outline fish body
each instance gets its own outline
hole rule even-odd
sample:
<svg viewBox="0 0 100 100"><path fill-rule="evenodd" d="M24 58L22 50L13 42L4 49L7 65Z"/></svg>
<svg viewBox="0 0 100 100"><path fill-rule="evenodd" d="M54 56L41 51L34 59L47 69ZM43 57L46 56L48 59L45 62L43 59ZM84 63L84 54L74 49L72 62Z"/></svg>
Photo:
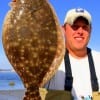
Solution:
<svg viewBox="0 0 100 100"><path fill-rule="evenodd" d="M41 98L39 94L39 88L44 86L48 81L54 75L58 68L64 56L65 52L65 43L63 34L60 27L59 22L55 13L55 12L50 4L47 0L16 0L15 4L12 7L5 17L5 19L3 25L2 36L3 46L8 59L12 66L21 78L23 82L25 87L27 90L25 94L24 100L41 100Z"/></svg>

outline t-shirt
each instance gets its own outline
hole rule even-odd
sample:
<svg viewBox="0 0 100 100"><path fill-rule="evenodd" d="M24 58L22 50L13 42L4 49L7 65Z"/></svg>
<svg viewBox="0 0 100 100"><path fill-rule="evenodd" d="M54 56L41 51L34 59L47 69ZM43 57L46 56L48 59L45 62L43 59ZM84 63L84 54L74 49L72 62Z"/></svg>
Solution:
<svg viewBox="0 0 100 100"><path fill-rule="evenodd" d="M73 86L71 91L72 95L74 98L74 100L81 100L82 95L83 97L92 96L92 90L90 76L90 71L89 67L88 56L85 57L81 59L77 59L73 57L69 54L70 61L71 65L72 74L73 78ZM53 78L47 83L45 87L52 90L64 90L65 80L65 65L64 58L63 60L59 67L57 72L55 74ZM97 79L98 79L99 87L99 92L100 90L100 71L99 73L100 69L100 53L96 51L91 50L93 51L91 51L93 58L94 63Z"/></svg>

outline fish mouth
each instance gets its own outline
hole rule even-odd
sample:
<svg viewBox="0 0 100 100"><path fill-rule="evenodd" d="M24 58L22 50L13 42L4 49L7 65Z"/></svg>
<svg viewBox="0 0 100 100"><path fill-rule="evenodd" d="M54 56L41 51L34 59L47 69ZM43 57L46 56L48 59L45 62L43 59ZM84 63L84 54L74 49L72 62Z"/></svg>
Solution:
<svg viewBox="0 0 100 100"><path fill-rule="evenodd" d="M12 2L16 2L16 0L12 0Z"/></svg>

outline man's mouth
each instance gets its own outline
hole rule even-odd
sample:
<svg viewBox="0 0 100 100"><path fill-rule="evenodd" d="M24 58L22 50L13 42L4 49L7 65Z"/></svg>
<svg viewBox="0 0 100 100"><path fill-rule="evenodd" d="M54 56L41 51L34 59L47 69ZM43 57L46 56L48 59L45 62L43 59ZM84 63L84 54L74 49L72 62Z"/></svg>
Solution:
<svg viewBox="0 0 100 100"><path fill-rule="evenodd" d="M75 37L74 39L78 41L81 41L85 38L81 37Z"/></svg>

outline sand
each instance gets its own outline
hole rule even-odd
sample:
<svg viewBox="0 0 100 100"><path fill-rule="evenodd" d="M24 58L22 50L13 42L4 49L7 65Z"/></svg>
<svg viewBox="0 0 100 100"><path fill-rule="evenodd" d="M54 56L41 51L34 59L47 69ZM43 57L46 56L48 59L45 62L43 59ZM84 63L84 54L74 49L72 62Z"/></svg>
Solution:
<svg viewBox="0 0 100 100"><path fill-rule="evenodd" d="M24 94L24 90L5 90L1 91L0 89L0 100L23 100Z"/></svg>

